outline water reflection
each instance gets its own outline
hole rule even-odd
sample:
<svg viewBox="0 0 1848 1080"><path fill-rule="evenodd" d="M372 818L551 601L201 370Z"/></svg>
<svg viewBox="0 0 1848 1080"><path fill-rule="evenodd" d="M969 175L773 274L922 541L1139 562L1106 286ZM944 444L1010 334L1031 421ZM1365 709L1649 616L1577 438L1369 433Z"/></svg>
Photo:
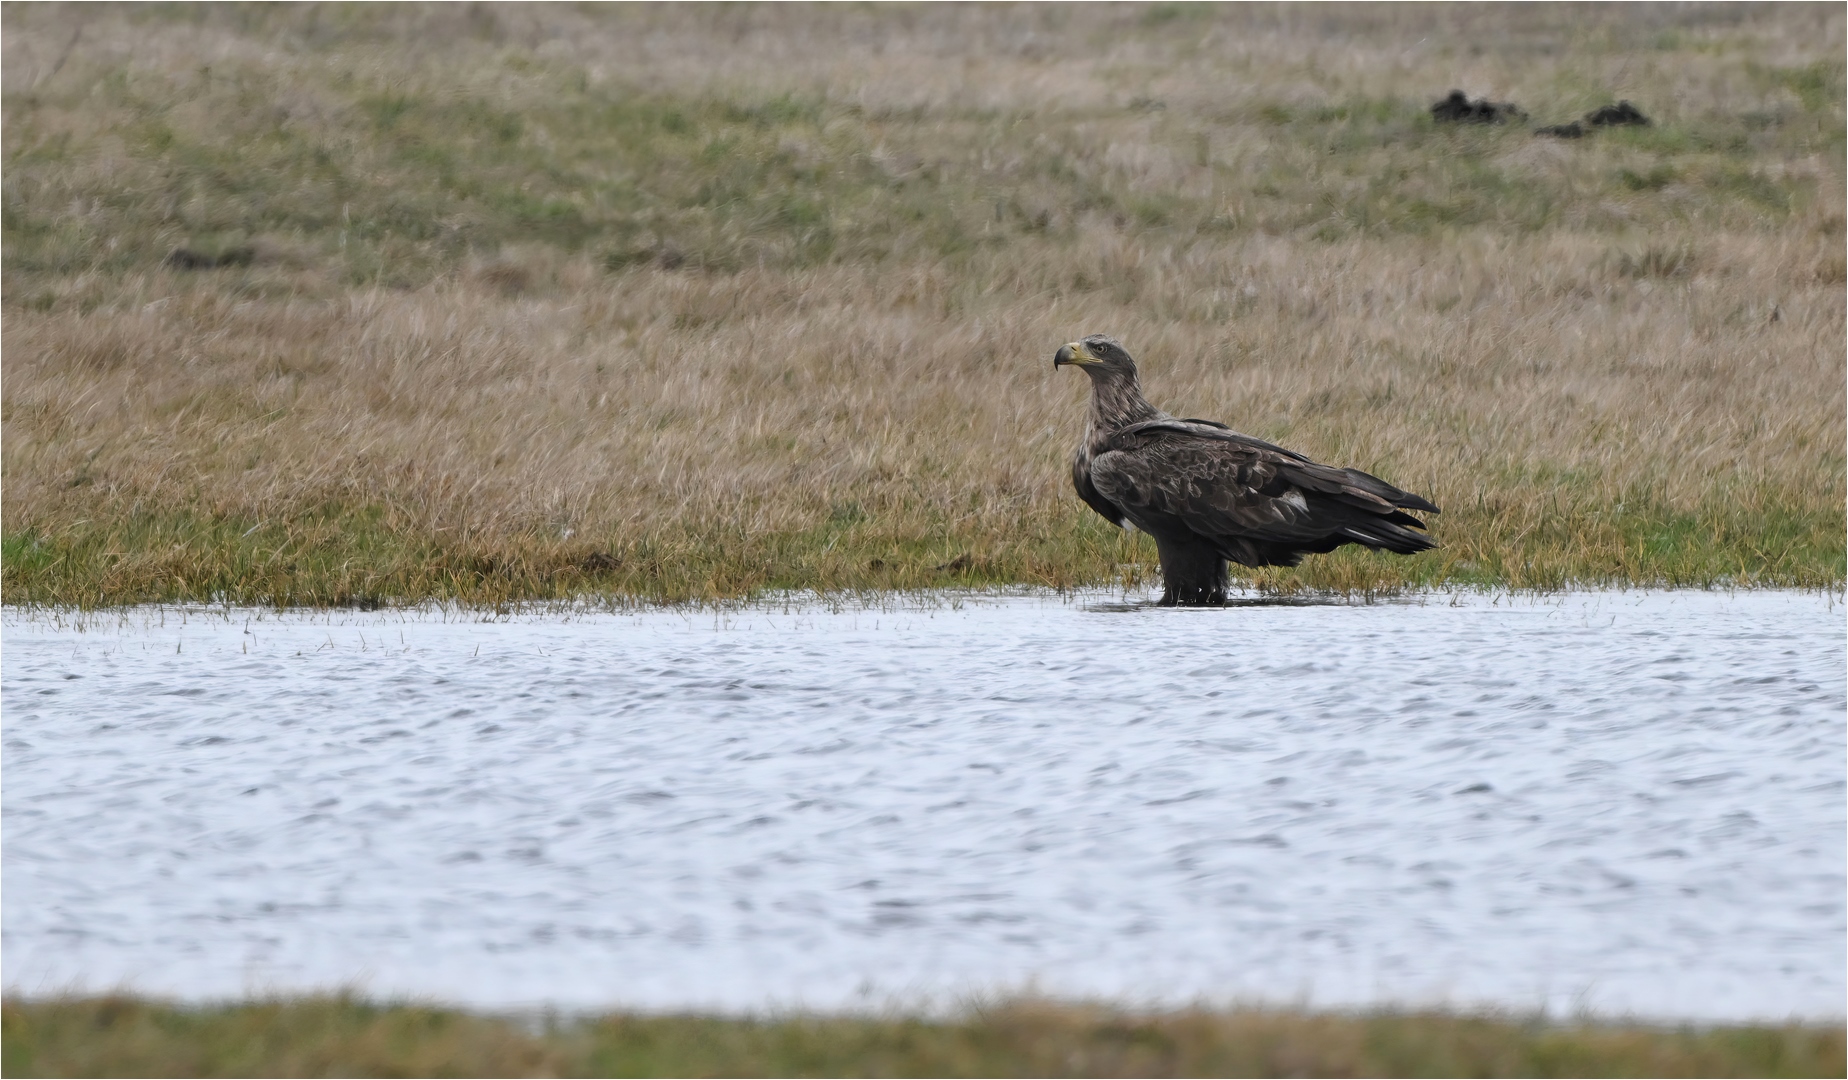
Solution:
<svg viewBox="0 0 1848 1080"><path fill-rule="evenodd" d="M1182 612L1205 612L1247 608L1308 607L1353 607L1356 601L1336 597L1258 595L1229 597L1224 603L1207 607L1162 606L1158 598L1118 599L1081 601L1078 606L1086 612L1124 614L1157 611Z"/></svg>

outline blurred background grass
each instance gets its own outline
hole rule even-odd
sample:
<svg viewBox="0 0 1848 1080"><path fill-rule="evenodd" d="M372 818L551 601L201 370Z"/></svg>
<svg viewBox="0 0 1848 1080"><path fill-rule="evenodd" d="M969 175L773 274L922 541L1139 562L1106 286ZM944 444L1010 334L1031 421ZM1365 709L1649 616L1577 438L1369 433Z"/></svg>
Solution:
<svg viewBox="0 0 1848 1080"><path fill-rule="evenodd" d="M1398 8L1361 6L683 7L33 4L4 7L4 178L0 183L5 518L0 580L7 602L96 604L188 599L341 604L443 596L490 603L597 592L658 601L735 597L770 588L879 589L955 584L1137 584L1152 570L1153 546L1114 535L1070 494L1064 461L1081 425L1083 380L1053 378L1049 353L1083 332L1114 332L1141 358L1152 400L1386 476L1442 504L1438 551L1405 561L1352 551L1246 577L1261 588L1379 589L1452 582L1551 588L1575 582L1839 586L1844 576L1843 16L1838 5ZM1453 86L1522 105L1536 124L1563 122L1622 96L1656 121L1570 141L1535 137L1527 125L1439 126L1427 106Z"/></svg>
<svg viewBox="0 0 1848 1080"><path fill-rule="evenodd" d="M1455 17L1359 7L1327 11L1153 5L1108 10L647 9L159 4L92 12L37 5L10 8L6 214L8 292L49 274L150 271L177 245L219 257L267 236L326 271L322 287L421 287L505 246L532 244L618 270L651 262L713 271L959 257L1047 232L1075 242L1092 214L1144 243L1243 230L1333 239L1490 227L1522 233L1557 228L1643 233L1695 217L1708 229L1763 229L1816 208L1845 152L1837 16L1824 8L1488 9ZM1503 160L1528 131L1434 126L1427 103L1478 70L1539 117L1567 120L1622 93L1644 99L1658 123L1568 147L1574 183ZM1627 268L1633 273L1673 275L1660 250ZM535 283L510 271L494 277L509 290ZM52 288L20 299L55 308ZM1057 79L1043 87L1014 85L1026 74Z"/></svg>

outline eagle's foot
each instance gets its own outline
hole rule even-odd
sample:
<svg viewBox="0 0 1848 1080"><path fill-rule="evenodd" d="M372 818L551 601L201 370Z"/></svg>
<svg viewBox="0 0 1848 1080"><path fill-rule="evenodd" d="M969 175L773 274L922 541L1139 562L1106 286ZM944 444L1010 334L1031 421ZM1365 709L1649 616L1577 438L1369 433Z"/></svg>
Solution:
<svg viewBox="0 0 1848 1080"><path fill-rule="evenodd" d="M1228 600L1227 591L1224 585L1203 586L1180 586L1170 585L1164 590L1159 606L1224 606Z"/></svg>

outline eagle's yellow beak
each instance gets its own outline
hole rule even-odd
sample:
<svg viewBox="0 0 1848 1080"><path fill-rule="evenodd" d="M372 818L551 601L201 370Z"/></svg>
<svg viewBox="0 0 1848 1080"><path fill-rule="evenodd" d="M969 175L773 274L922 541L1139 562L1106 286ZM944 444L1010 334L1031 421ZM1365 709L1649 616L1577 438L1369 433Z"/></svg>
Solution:
<svg viewBox="0 0 1848 1080"><path fill-rule="evenodd" d="M1082 342L1072 342L1063 346L1056 352L1054 362L1055 368L1062 365L1071 365L1082 366L1101 362L1090 353Z"/></svg>

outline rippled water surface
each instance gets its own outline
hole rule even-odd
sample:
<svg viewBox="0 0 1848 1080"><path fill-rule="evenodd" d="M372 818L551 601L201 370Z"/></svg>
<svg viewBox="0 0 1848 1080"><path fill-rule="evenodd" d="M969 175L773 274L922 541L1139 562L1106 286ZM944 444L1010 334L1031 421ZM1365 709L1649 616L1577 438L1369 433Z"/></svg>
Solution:
<svg viewBox="0 0 1848 1080"><path fill-rule="evenodd" d="M1025 988L1146 1003L1183 1000L1498 1005L1683 1017L1840 1017L1844 998L1844 646L1839 596L1690 592L1526 598L1445 595L1402 602L1172 611L1037 595L905 611L547 616L159 611L4 615L4 950L7 987L21 992L118 986L190 997L343 985L486 1006L841 1007Z"/></svg>

